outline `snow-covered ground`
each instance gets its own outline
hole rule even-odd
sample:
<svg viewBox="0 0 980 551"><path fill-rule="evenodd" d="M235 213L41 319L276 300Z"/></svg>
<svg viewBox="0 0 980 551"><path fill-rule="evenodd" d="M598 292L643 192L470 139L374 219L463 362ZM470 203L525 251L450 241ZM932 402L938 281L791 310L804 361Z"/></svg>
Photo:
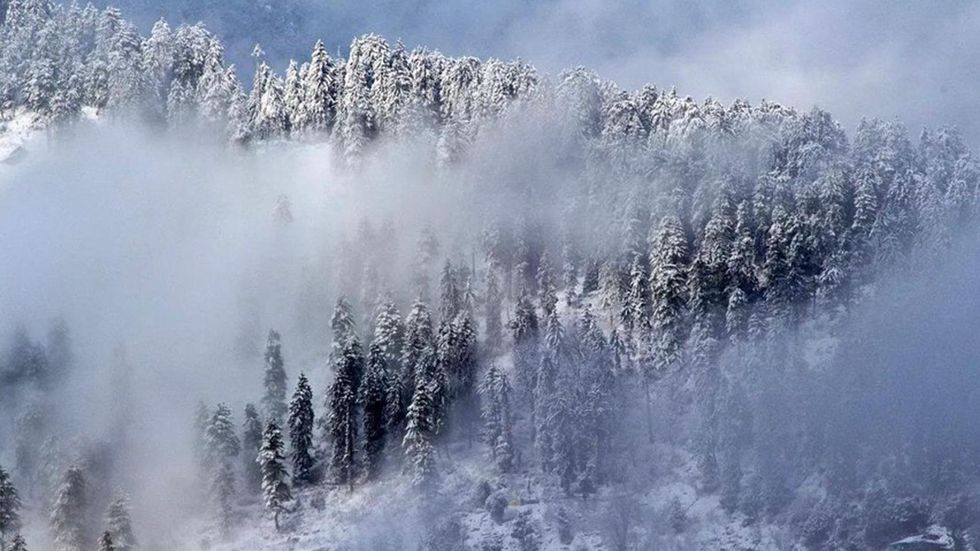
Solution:
<svg viewBox="0 0 980 551"><path fill-rule="evenodd" d="M6 117L0 117L0 175L5 168L21 160L28 152L34 141L42 134L36 116L30 111L20 110Z"/></svg>

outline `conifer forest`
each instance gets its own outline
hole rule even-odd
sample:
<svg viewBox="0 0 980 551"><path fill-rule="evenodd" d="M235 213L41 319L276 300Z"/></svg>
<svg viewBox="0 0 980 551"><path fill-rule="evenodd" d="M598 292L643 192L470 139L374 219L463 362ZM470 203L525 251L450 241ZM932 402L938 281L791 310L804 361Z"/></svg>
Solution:
<svg viewBox="0 0 980 551"><path fill-rule="evenodd" d="M669 83L622 86L590 68L537 69L532 58L468 57L372 33L371 16L349 35L305 41L299 0L152 3L125 0L121 9L48 0L0 0L0 551L399 551L980 550L980 159L970 123L917 126L873 112L841 121L817 106L693 96ZM253 32L276 38L244 51Z"/></svg>

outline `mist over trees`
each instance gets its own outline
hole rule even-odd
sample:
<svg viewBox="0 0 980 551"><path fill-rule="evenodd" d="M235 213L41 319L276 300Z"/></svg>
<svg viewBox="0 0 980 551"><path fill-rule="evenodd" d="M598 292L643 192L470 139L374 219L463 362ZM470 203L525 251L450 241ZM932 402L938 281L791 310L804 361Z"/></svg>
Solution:
<svg viewBox="0 0 980 551"><path fill-rule="evenodd" d="M454 58L369 35L354 40L347 58L334 58L317 42L308 61L290 63L282 77L257 52L254 82L247 88L224 62L221 43L200 24L172 29L161 20L145 38L117 10L12 0L0 31L0 113L6 118L29 115L58 144L94 120L137 122L163 134L212 136L233 154L267 159L289 146L322 152L351 188L380 170L393 188L414 177L434 184L412 188L437 215L370 210L329 243L329 258L303 283L304 341L276 331L246 330L243 368L226 377L254 379L256 392L164 414L191 433L193 491L181 498L197 515L178 547L205 533L218 546L234 541L261 517L274 533L295 534L338 520L330 507L366 492L396 492L424 521L411 541L422 549L541 549L553 544L616 549L695 549L712 522L752 533L759 548L867 549L936 529L967 550L977 538L978 390L969 353L949 354L953 366L926 372L909 367L909 358L933 367L938 360L910 349L903 357L868 345L880 339L899 350L902 338L873 312L927 314L926 299L898 283L936 279L971 250L980 206L980 173L975 154L954 129L924 130L914 140L899 122L865 119L850 136L823 110L800 111L774 103L698 101L652 85L628 92L580 67L549 78L523 62ZM25 326L11 332L0 363L0 412L10 421L0 459L0 546L22 549L23 504L44 518L56 549L132 549L163 545L139 535L117 469L133 438L153 438L154 427L111 431L104 440L69 440L53 418L59 393L76 380L76 345L67 322L56 320L41 341ZM297 222L289 198L282 194L268 210L281 237ZM122 370L117 371L119 403L135 411ZM373 548L367 535L351 548ZM212 396L189 381L188 392Z"/></svg>

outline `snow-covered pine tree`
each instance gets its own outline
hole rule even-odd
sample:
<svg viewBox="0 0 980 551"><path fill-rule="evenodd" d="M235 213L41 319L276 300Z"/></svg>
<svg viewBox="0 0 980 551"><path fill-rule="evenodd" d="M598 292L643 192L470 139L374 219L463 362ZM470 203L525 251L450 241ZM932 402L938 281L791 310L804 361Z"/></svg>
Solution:
<svg viewBox="0 0 980 551"><path fill-rule="evenodd" d="M687 260L687 246L682 225L676 216L668 215L662 221L652 240L650 276L651 286L653 339L654 337L652 372L644 374L648 380L661 376L677 366L684 339L683 328L684 309L688 295L685 269Z"/></svg>
<svg viewBox="0 0 980 551"><path fill-rule="evenodd" d="M292 494L287 481L288 474L285 465L284 444L281 431L274 421L269 421L263 434L263 442L257 460L260 466L262 474L262 491L266 509L272 513L276 531L280 528L279 519L281 514L285 509L286 503L292 499Z"/></svg>
<svg viewBox="0 0 980 551"><path fill-rule="evenodd" d="M128 498L122 494L113 499L107 511L106 518L106 532L111 534L112 540L114 547L117 551L134 551L138 546L134 533L131 521L129 503Z"/></svg>
<svg viewBox="0 0 980 551"><path fill-rule="evenodd" d="M519 551L539 551L541 544L540 530L537 521L533 519L529 510L522 510L514 520L511 535L517 542Z"/></svg>
<svg viewBox="0 0 980 551"><path fill-rule="evenodd" d="M287 412L286 398L287 394L287 386L280 334L274 330L269 330L264 357L265 364L264 381L265 391L262 400L263 409L267 420L276 422L278 427L283 422Z"/></svg>
<svg viewBox="0 0 980 551"><path fill-rule="evenodd" d="M384 359L386 378L384 387L387 394L384 398L384 424L392 430L400 429L410 398L411 386L402 388L402 384L411 383L411 375L404 373L412 367L402 365L405 354L405 333L406 329L396 306L389 296L384 298L376 316L374 339L371 344L371 349L377 344Z"/></svg>
<svg viewBox="0 0 980 551"><path fill-rule="evenodd" d="M427 350L435 347L435 343L431 315L426 304L420 299L414 303L405 324L405 339L401 363L403 369L400 375L399 387L402 392L401 403L405 404L403 418L407 413L408 406L411 402L416 388L416 380L419 370L423 368L422 361Z"/></svg>
<svg viewBox="0 0 980 551"><path fill-rule="evenodd" d="M440 333L442 327L451 324L462 308L462 295L458 278L458 272L454 267L451 261L447 259L443 267L440 278L440 307L439 311Z"/></svg>
<svg viewBox="0 0 980 551"><path fill-rule="evenodd" d="M487 353L491 355L499 353L503 344L503 324L501 318L502 303L503 297L496 268L491 265L486 269L484 316L484 347Z"/></svg>
<svg viewBox="0 0 980 551"><path fill-rule="evenodd" d="M328 394L327 430L331 438L333 449L330 465L333 475L338 482L347 485L349 490L353 491L356 463L357 431L358 412L357 405L361 381L364 370L364 360L359 340L354 335L348 337L334 360L335 377Z"/></svg>
<svg viewBox="0 0 980 551"><path fill-rule="evenodd" d="M730 340L748 331L748 320L751 313L751 302L757 297L758 289L755 262L755 242L752 232L750 217L751 213L749 204L744 201L737 208L733 242L727 262L727 279L729 285L725 319L726 331Z"/></svg>
<svg viewBox="0 0 980 551"><path fill-rule="evenodd" d="M258 494L261 489L261 471L254 458L258 455L261 445L263 428L257 409L252 403L245 405L243 427L242 448L244 483L245 490L252 495Z"/></svg>
<svg viewBox="0 0 980 551"><path fill-rule="evenodd" d="M542 372L539 379L541 390L538 397L539 403L543 404L540 428L538 434L542 444L542 452L551 454L543 463L552 472L558 475L561 487L570 496L578 479L579 455L584 450L580 449L579 442L582 438L578 408L583 405L580 387L584 383L576 371L576 361L562 356L571 352L577 361L578 354L577 344L561 336L555 337L554 333L564 331L555 315L549 318L549 340L558 339L560 343L551 348L551 356L550 361L542 363Z"/></svg>
<svg viewBox="0 0 980 551"><path fill-rule="evenodd" d="M417 371L413 396L407 413L405 434L402 444L406 454L414 483L418 485L427 484L435 474L435 449L433 441L440 425L439 417L441 408L439 402L442 394L435 348L430 346L422 351Z"/></svg>
<svg viewBox="0 0 980 551"><path fill-rule="evenodd" d="M224 403L219 403L212 415L206 431L206 438L208 454L212 464L223 459L238 456L241 450L241 445L236 433L231 410Z"/></svg>
<svg viewBox="0 0 980 551"><path fill-rule="evenodd" d="M553 462L556 431L554 430L552 410L559 373L562 368L561 363L565 361L566 348L565 329L558 317L557 312L553 310L547 317L545 332L544 347L538 368L534 390L534 403L535 439L543 471L550 472L556 467Z"/></svg>
<svg viewBox="0 0 980 551"><path fill-rule="evenodd" d="M624 278L619 265L614 259L608 259L601 265L599 276L599 306L609 313L609 321L611 325L616 322L617 314L622 311L622 302L625 295Z"/></svg>
<svg viewBox="0 0 980 551"><path fill-rule="evenodd" d="M257 69L249 101L249 109L251 120L251 127L256 136L262 139L276 138L286 135L289 130L289 118L284 99L283 84L279 77L275 75L266 63L262 62Z"/></svg>
<svg viewBox="0 0 980 551"><path fill-rule="evenodd" d="M354 336L355 332L355 322L351 306L346 297L341 296L337 300L331 319L331 326L333 333L333 345L336 352L339 352L350 337Z"/></svg>
<svg viewBox="0 0 980 551"><path fill-rule="evenodd" d="M303 87L304 91L303 106L300 112L300 127L314 133L328 133L332 131L336 118L338 89L336 77L336 69L334 61L330 58L322 41L317 41L313 49L310 62L304 77Z"/></svg>
<svg viewBox="0 0 980 551"><path fill-rule="evenodd" d="M283 99L283 106L288 122L286 126L290 129L295 127L298 128L302 125L304 102L303 77L300 73L299 67L294 60L290 60L287 70L284 82Z"/></svg>
<svg viewBox="0 0 980 551"><path fill-rule="evenodd" d="M88 510L89 505L86 481L79 467L72 465L67 470L57 493L51 516L51 529L57 551L84 551L88 549L92 542L89 535Z"/></svg>
<svg viewBox="0 0 980 551"><path fill-rule="evenodd" d="M312 454L313 450L313 434L314 424L313 393L305 374L300 373L298 383L289 406L289 414L288 421L290 445L290 455L292 466L292 479L294 486L299 486L313 482L314 458Z"/></svg>
<svg viewBox="0 0 980 551"><path fill-rule="evenodd" d="M532 440L537 426L535 415L536 408L535 397L535 391L540 360L539 345L539 324L537 314L533 305L527 295L522 293L515 307L515 316L511 324L511 328L513 340L513 358L516 386L518 390L518 400L527 404L530 415L530 427Z"/></svg>
<svg viewBox="0 0 980 551"><path fill-rule="evenodd" d="M207 433L208 452L210 469L211 496L214 512L222 532L226 533L231 529L233 500L235 493L235 488L233 460L241 452L241 446L236 432L231 410L224 404L218 404L208 426Z"/></svg>
<svg viewBox="0 0 980 551"><path fill-rule="evenodd" d="M539 304L546 318L555 310L558 301L557 296L557 287L555 279L555 275L547 254L543 254L539 262L536 277L537 285L539 296Z"/></svg>
<svg viewBox="0 0 980 551"><path fill-rule="evenodd" d="M9 551L28 551L28 548L26 544L26 540L24 538L20 533L14 536L11 542L11 547L10 545Z"/></svg>
<svg viewBox="0 0 980 551"><path fill-rule="evenodd" d="M98 547L99 551L118 551L118 549L114 543L112 535L108 530L102 533L99 539Z"/></svg>
<svg viewBox="0 0 980 551"><path fill-rule="evenodd" d="M643 264L641 255L635 255L631 261L627 291L622 304L621 321L626 333L635 336L638 340L643 341L647 338L650 325L651 312L650 284L646 268Z"/></svg>
<svg viewBox="0 0 980 551"><path fill-rule="evenodd" d="M380 473L387 436L387 401L390 392L388 387L391 376L389 372L387 354L377 338L370 346L367 362L367 370L365 375L361 400L363 407L363 438L364 454L368 479L375 479Z"/></svg>
<svg viewBox="0 0 980 551"><path fill-rule="evenodd" d="M562 286L565 292L565 301L567 306L574 306L578 304L579 297L578 286L578 258L572 245L567 240L563 247Z"/></svg>
<svg viewBox="0 0 980 551"><path fill-rule="evenodd" d="M430 289L432 277L435 269L435 263L438 257L440 246L439 241L432 226L428 225L422 229L418 244L417 255L413 268L413 280L419 300L426 302L430 300Z"/></svg>
<svg viewBox="0 0 980 551"><path fill-rule="evenodd" d="M506 375L495 364L491 364L486 372L478 390L481 398L481 407L484 424L484 441L490 449L492 459L499 470L504 473L510 472L514 466L514 453L512 434L511 393L511 387Z"/></svg>
<svg viewBox="0 0 980 551"><path fill-rule="evenodd" d="M12 482L8 473L0 466L0 549L5 549L5 543L11 538L20 530L21 524L20 512L21 506L21 500L17 491Z"/></svg>
<svg viewBox="0 0 980 551"><path fill-rule="evenodd" d="M467 311L463 310L454 318L449 326L441 330L437 344L439 349L440 367L446 375L450 386L450 399L466 399L474 389L477 365L477 335L475 326L471 316Z"/></svg>

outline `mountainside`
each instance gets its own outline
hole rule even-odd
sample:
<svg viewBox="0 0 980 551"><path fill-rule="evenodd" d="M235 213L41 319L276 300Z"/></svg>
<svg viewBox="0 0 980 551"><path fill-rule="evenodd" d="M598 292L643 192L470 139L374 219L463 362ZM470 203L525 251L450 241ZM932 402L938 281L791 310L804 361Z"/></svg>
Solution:
<svg viewBox="0 0 980 551"><path fill-rule="evenodd" d="M628 92L581 67L548 77L524 62L454 58L369 35L354 40L347 58L333 58L321 44L280 78L257 51L254 81L247 90L223 59L222 43L200 25L171 28L161 20L146 38L116 10L10 0L0 34L0 236L2 334L10 335L0 366L0 542L23 532L31 549L325 549L515 550L796 549L972 548L980 532L980 389L976 374L974 274L980 178L976 155L954 129L924 130L914 141L900 122L865 119L849 137L829 113L768 103L698 101L652 85Z"/></svg>

